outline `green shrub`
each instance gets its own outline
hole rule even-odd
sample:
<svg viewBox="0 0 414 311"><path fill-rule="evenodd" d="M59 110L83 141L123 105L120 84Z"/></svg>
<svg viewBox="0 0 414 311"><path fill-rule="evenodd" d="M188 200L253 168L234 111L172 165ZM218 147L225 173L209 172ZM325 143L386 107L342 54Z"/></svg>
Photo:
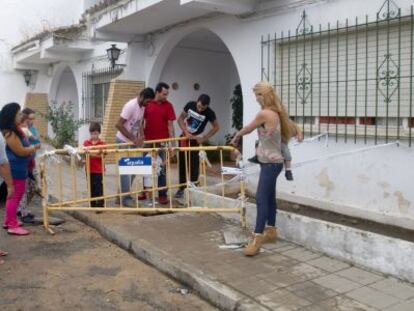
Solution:
<svg viewBox="0 0 414 311"><path fill-rule="evenodd" d="M64 102L60 105L53 101L48 108L47 114L43 116L49 123L53 131L54 135L53 137L45 137L45 140L53 146L58 149L63 148L64 145L67 144L74 146L78 144L75 139L75 134L81 126L88 121L82 120L76 120L72 111L72 103L69 101L68 103Z"/></svg>

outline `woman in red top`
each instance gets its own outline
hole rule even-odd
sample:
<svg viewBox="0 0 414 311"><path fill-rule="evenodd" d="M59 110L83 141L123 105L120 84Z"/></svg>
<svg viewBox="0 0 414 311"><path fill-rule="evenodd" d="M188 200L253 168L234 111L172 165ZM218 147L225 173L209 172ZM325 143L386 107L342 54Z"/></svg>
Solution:
<svg viewBox="0 0 414 311"><path fill-rule="evenodd" d="M103 165L102 156L96 155L90 155L89 160L89 167L87 166L87 170L89 168L91 197L99 197L103 196L103 175L104 169ZM89 130L90 134L90 139L84 141L83 146L88 147L100 145L105 145L105 142L99 138L101 131L101 127L99 123L94 122L90 124ZM90 202L90 207L104 207L104 200L94 200Z"/></svg>

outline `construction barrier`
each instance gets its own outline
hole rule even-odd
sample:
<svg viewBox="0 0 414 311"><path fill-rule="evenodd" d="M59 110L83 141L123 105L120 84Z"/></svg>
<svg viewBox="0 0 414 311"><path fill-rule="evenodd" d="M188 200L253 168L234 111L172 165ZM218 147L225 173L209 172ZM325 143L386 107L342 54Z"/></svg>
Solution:
<svg viewBox="0 0 414 311"><path fill-rule="evenodd" d="M136 213L136 214L155 213L195 212L200 213L236 213L240 215L241 226L246 227L245 206L245 184L243 176L239 179L238 195L239 199L236 207L208 208L207 195L203 206L192 206L189 188L194 187L205 187L212 184L207 173L207 168L210 164L207 156L207 152L219 152L219 163L216 168L220 178L218 183L222 186L221 194L224 198L225 175L243 175L243 170L237 167L237 163L242 163L239 152L234 147L224 146L170 147L165 144L173 144L187 138L175 138L170 139L145 142L145 148L136 148L128 144L115 144L82 148L75 148L68 146L64 149L54 150L46 153L40 157L40 174L43 200L42 204L43 208L44 227L53 234L49 224L49 213L53 211L115 212ZM97 197L91 197L91 177L89 164L91 157L99 157L105 170L102 175L103 196ZM140 180L134 182L135 186L128 192L120 193L121 185L121 175L133 175ZM191 171L191 158L195 153L199 158L199 178L195 185L190 181ZM184 156L186 183L173 182L173 179L178 179L178 165L173 160L178 157L176 162L180 163L179 156ZM224 153L238 154L239 157L235 166L224 167ZM160 190L168 190L168 204L160 205L156 199L156 193ZM135 200L135 207L124 206L122 198L126 196L132 196ZM186 187L183 199L174 199L174 192L181 187ZM167 186L159 187L157 181L159 174L165 174ZM144 191L150 194L149 198L141 203L138 199L138 195ZM103 207L91 207L90 202L103 199ZM111 172L105 160L110 157L115 157L115 165L111 165ZM79 169L79 163L85 163L85 168ZM175 166L177 170L174 174L173 170ZM119 206L114 202L119 200ZM165 155L163 160L160 155Z"/></svg>

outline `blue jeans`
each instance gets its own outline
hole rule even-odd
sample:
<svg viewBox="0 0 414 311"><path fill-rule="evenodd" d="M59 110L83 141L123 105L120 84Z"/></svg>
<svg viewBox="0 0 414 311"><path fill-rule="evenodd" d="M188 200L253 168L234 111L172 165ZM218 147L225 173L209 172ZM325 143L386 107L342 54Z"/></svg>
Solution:
<svg viewBox="0 0 414 311"><path fill-rule="evenodd" d="M283 166L283 163L264 163L260 164L260 168L261 167L259 180L256 194L257 212L256 225L255 229L255 233L263 233L266 224L270 226L275 226L276 222L277 203L276 202L276 184L277 178L282 170Z"/></svg>
<svg viewBox="0 0 414 311"><path fill-rule="evenodd" d="M131 190L131 186L134 180L135 176L136 175L121 175L120 178L120 188L121 186L120 192L123 193L129 193ZM121 198L123 201L127 199L131 199L133 198L129 195L124 195L126 196L122 196ZM116 138L116 143L125 143L125 141L123 141L118 138ZM123 146L119 148L122 149L132 148L134 147Z"/></svg>

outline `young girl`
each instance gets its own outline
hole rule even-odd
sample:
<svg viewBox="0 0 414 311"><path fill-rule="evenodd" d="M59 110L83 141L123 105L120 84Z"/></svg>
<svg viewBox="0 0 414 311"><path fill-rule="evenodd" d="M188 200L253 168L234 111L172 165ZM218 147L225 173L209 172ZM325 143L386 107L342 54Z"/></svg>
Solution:
<svg viewBox="0 0 414 311"><path fill-rule="evenodd" d="M256 194L257 208L257 213L255 230L253 236L244 251L245 256L253 256L259 253L263 243L276 242L277 236L276 225L276 214L277 210L276 197L276 184L277 178L283 168L282 141L288 141L291 136L291 130L289 124L289 118L279 98L276 94L271 84L267 82L261 82L256 84L253 90L256 96L257 101L261 107L260 111L252 122L240 130L233 138L231 144L237 145L242 136L250 133L257 128L259 139L259 143L256 151L258 160L260 164L260 175Z"/></svg>
<svg viewBox="0 0 414 311"><path fill-rule="evenodd" d="M0 129L6 141L6 153L10 164L14 188L14 193L12 197L7 199L6 204L6 210L3 227L8 230L8 234L21 235L26 235L30 232L20 227L21 223L18 222L16 212L21 199L25 191L26 180L28 176L28 167L30 158L39 147L31 145L25 137L19 126L21 119L20 105L16 103L9 103L2 108L0 115Z"/></svg>
<svg viewBox="0 0 414 311"><path fill-rule="evenodd" d="M35 153L31 156L30 156L28 168L28 177L26 180L25 192L19 204L17 215L23 223L34 223L34 215L29 211L29 206L34 196L38 190L38 185L36 180L34 176L35 166ZM29 128L29 114L25 113L26 110L31 108L25 108L22 113L20 128L31 145L40 145L40 141L33 135Z"/></svg>

